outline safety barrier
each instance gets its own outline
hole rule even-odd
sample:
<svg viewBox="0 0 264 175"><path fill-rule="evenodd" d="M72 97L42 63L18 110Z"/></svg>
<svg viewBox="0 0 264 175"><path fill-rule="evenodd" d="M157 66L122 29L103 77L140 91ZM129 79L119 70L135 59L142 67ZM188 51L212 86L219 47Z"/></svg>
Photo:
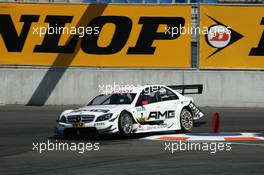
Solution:
<svg viewBox="0 0 264 175"><path fill-rule="evenodd" d="M36 4L14 3L0 3L0 31L1 35L0 40L0 104L22 104L35 105L54 104L58 105L65 104L85 104L98 93L99 85L116 83L125 84L204 84L204 94L195 98L199 106L243 107L264 107L264 98L263 94L264 84L263 70L264 22L263 6L221 5L162 5L145 6L137 5L103 5L67 4ZM47 28L51 26L72 28L83 31L81 27L87 27L89 32L99 33L94 35L87 34L81 37L75 33L65 34L32 34L40 27ZM175 32L176 28L187 27L203 28L209 32L202 35L192 33L187 35ZM247 9L251 13L236 13Z"/></svg>
<svg viewBox="0 0 264 175"><path fill-rule="evenodd" d="M188 4L182 5L147 5L115 4L35 4L13 3L0 3L1 8L0 13L1 34L0 47L0 66L18 66L61 66L65 67L72 66L96 67L165 68L234 69L264 69L263 59L264 55L264 6L228 5L192 5ZM242 13L246 11L251 13Z"/></svg>

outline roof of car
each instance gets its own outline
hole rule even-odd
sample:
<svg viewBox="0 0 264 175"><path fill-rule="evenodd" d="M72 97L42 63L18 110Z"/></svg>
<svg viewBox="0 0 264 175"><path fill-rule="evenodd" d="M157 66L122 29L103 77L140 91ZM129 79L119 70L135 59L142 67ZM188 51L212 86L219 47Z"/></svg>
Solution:
<svg viewBox="0 0 264 175"><path fill-rule="evenodd" d="M114 89L113 89L111 93L138 93L142 92L145 88L150 88L150 87L154 89L152 90L156 90L153 88L165 87L165 85L140 85L136 86L132 85L127 85L129 86L122 86L118 88Z"/></svg>

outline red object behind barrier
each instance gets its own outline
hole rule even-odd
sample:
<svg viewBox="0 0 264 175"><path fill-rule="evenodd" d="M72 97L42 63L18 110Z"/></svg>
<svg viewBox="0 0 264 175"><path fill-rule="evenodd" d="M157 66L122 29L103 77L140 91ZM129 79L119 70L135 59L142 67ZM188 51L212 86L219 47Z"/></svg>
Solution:
<svg viewBox="0 0 264 175"><path fill-rule="evenodd" d="M212 118L212 129L213 133L219 133L220 131L220 118L219 113L213 113Z"/></svg>

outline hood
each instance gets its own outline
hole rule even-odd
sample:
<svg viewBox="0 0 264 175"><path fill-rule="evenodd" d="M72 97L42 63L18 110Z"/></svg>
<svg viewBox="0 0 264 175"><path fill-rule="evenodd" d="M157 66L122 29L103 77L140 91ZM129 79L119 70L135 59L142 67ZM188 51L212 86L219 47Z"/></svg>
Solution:
<svg viewBox="0 0 264 175"><path fill-rule="evenodd" d="M90 106L85 106L75 110L70 111L64 116L77 115L90 115L99 116L108 113L114 113L120 110L121 111L125 109L131 105L92 105Z"/></svg>

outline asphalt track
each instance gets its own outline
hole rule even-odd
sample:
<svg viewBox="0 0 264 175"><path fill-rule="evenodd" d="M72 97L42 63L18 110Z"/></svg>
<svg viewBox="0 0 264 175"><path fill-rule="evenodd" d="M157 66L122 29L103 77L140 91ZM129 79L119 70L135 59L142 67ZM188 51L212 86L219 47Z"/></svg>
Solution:
<svg viewBox="0 0 264 175"><path fill-rule="evenodd" d="M117 175L122 174L132 175L137 174L181 174L192 175L203 174L207 175L220 174L236 174L240 175L247 174L264 174L264 141L239 141L232 145L232 151L220 151L213 154L207 151L175 151L173 154L165 150L165 141L149 140L141 139L147 136L151 136L156 134L138 135L128 139L120 138L115 136L111 137L81 138L73 140L58 140L58 142L72 142L77 143L84 142L99 143L101 148L97 151L88 151L82 154L75 151L46 151L40 154L38 151L33 151L33 142L47 142L47 139L54 141L53 132L56 118L62 110L71 107L61 106L29 107L21 106L0 106L0 119L1 123L0 130L0 175L15 174L61 174L65 175L70 174L113 174ZM206 133L211 131L211 116L212 112L219 112L221 120L221 132L255 132L264 133L264 109L234 108L202 108L207 116L197 123L193 131L195 133Z"/></svg>

